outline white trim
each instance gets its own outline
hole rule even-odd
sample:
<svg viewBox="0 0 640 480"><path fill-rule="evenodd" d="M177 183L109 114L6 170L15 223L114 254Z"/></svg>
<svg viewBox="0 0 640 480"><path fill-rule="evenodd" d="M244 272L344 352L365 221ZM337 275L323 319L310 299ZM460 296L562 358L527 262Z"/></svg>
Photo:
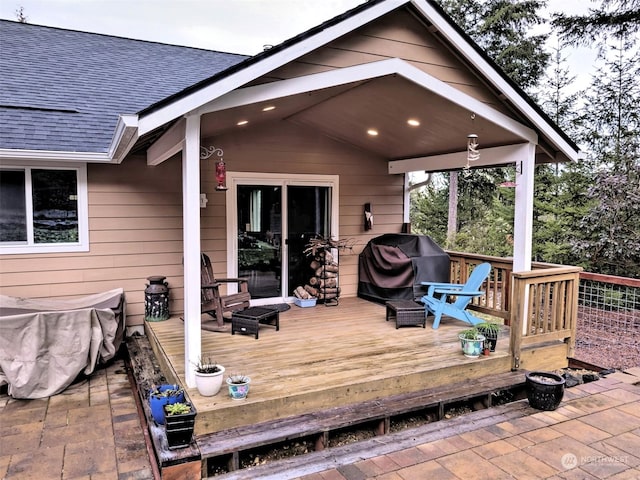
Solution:
<svg viewBox="0 0 640 480"><path fill-rule="evenodd" d="M21 162L17 161L10 163L1 161L0 166L4 168L59 170L75 170L77 182L78 234L78 242L72 243L48 244L17 244L13 245L0 243L0 255L17 254L27 254L81 252L89 251L88 193L87 180L87 170L86 163L57 163L53 165L46 163L39 164L32 162ZM32 201L28 201L26 206L27 210L27 218L32 220ZM30 233L27 238L33 238L32 231L33 225L28 222L27 227ZM33 198L28 190L25 194L27 198ZM26 186L29 190L31 183L30 178Z"/></svg>
<svg viewBox="0 0 640 480"><path fill-rule="evenodd" d="M109 154L105 153L78 152L58 151L35 150L19 149L0 149L0 162L11 161L38 162L66 162L89 163L110 163L111 161Z"/></svg>
<svg viewBox="0 0 640 480"><path fill-rule="evenodd" d="M426 18L429 22L433 23L439 32L445 38L456 48L457 52L467 60L508 99L513 102L523 115L532 121L534 125L540 129L570 160L575 161L579 160L579 151L576 150L540 115L525 100L502 76L498 75L494 68L474 49L468 43L429 3L423 0L410 0L414 5Z"/></svg>
<svg viewBox="0 0 640 480"><path fill-rule="evenodd" d="M232 277L238 276L237 263L238 252L237 247L237 235L229 234L229 232L238 232L237 219L237 186L242 185L251 185L298 186L322 186L331 187L331 236L339 239L339 175L288 174L281 174L250 172L227 172L227 177L226 207L227 229L227 276ZM286 208L283 208L282 225L283 230L282 255L283 260L288 257L287 244L284 240L284 229L287 224ZM285 191L283 193L283 206L286 205ZM283 268L282 277L286 279L287 273ZM252 305L262 303L259 301L252 301ZM281 301L288 301L287 297L283 296Z"/></svg>
<svg viewBox="0 0 640 480"><path fill-rule="evenodd" d="M458 169L466 164L467 155L466 151L438 155L419 157L409 159L397 160L388 162L388 170L390 174L398 174L417 171L438 172L454 169ZM481 154L479 159L471 163L471 167L483 167L499 165L512 164L517 161L524 160L529 153L529 142L524 144L512 145L480 149Z"/></svg>
<svg viewBox="0 0 640 480"><path fill-rule="evenodd" d="M116 127L109 150L109 156L112 160L113 163L121 163L124 158L135 144L138 138L137 127L138 119L137 115L120 115Z"/></svg>
<svg viewBox="0 0 640 480"><path fill-rule="evenodd" d="M241 89L229 93L197 109L195 113L202 114L214 112L322 89L329 88L391 75L398 75L451 102L462 107L518 136L525 141L537 143L537 135L535 131L496 110L488 105L458 90L398 58L394 58L344 68Z"/></svg>
<svg viewBox="0 0 640 480"><path fill-rule="evenodd" d="M141 136L187 113L197 109L202 105L207 103L306 54L376 19L408 2L408 0L388 0L349 17L342 21L288 47L223 78L217 82L202 88L176 101L141 116L139 120L139 135Z"/></svg>
<svg viewBox="0 0 640 480"><path fill-rule="evenodd" d="M185 141L184 142L186 123L184 118L178 121L171 127L157 140L147 149L147 165L154 166L158 165L171 157L180 151L184 149Z"/></svg>

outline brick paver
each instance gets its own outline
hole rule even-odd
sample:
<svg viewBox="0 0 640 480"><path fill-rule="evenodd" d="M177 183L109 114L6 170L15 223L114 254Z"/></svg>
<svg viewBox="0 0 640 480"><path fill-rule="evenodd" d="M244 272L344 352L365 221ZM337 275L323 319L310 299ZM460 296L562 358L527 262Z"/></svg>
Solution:
<svg viewBox="0 0 640 480"><path fill-rule="evenodd" d="M363 449L357 460L342 461L337 453L328 460L331 465L310 474L307 466L303 475L292 471L284 478L300 480L410 480L433 477L440 480L513 479L588 480L592 479L635 480L640 476L640 367L629 373L617 373L594 383L575 387L556 411L542 412L528 407L523 416L499 416L500 420L492 424L468 428L426 443L416 440L412 447L407 441L413 438L410 430L403 444L379 454ZM112 364L94 373L90 378L73 384L64 393L47 399L31 400L15 400L0 394L0 478L7 480L80 480L139 480L154 479L135 399L123 360L117 360Z"/></svg>
<svg viewBox="0 0 640 480"><path fill-rule="evenodd" d="M604 378L595 385L588 384L575 387L575 391L565 397L560 407L555 411L543 412L531 409L530 414L416 446L424 459L410 466L401 466L411 460L420 460L417 456L407 457L407 449L360 461L356 464L367 479L384 480L435 478L447 480L492 479L512 479L589 480L593 479L628 480L640 479L640 367L634 381L627 372ZM316 477L306 476L301 480L311 480Z"/></svg>
<svg viewBox="0 0 640 480"><path fill-rule="evenodd" d="M107 366L100 367L88 378L77 381L60 394L46 399L22 400L13 399L5 394L0 395L0 478L7 480L77 480L81 479L100 480L140 480L153 479L153 474L132 388L130 384L123 359L117 359Z"/></svg>

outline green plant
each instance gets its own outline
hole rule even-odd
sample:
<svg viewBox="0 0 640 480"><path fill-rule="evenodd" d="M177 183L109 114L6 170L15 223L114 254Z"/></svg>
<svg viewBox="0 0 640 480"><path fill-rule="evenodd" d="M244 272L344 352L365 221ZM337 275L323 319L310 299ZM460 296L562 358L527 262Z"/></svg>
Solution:
<svg viewBox="0 0 640 480"><path fill-rule="evenodd" d="M489 321L486 321L475 325L475 328L481 332L496 333L496 334L500 331L501 325L497 323Z"/></svg>
<svg viewBox="0 0 640 480"><path fill-rule="evenodd" d="M207 374L216 373L220 371L220 369L216 363L215 359L210 355L206 355L202 354L199 358L197 362L193 364L197 372Z"/></svg>
<svg viewBox="0 0 640 480"><path fill-rule="evenodd" d="M172 397L180 395L183 391L183 389L177 385L172 385L173 388L165 389L160 391L159 387L154 387L154 389L150 392L150 396L157 398L161 398Z"/></svg>
<svg viewBox="0 0 640 480"><path fill-rule="evenodd" d="M460 332L460 336L465 339L472 340L478 340L481 335L480 331L475 327L469 329L467 329Z"/></svg>
<svg viewBox="0 0 640 480"><path fill-rule="evenodd" d="M247 383L251 380L250 379L249 377L243 374L231 374L229 377L229 383L234 384L242 384Z"/></svg>
<svg viewBox="0 0 640 480"><path fill-rule="evenodd" d="M169 416L186 414L191 412L191 404L179 402L177 403L165 405L165 413Z"/></svg>

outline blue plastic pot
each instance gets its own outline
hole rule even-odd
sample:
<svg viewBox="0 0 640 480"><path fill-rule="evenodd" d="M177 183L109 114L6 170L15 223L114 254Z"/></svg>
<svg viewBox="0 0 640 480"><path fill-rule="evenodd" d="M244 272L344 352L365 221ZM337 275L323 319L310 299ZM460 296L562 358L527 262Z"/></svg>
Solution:
<svg viewBox="0 0 640 480"><path fill-rule="evenodd" d="M164 425L164 413L163 406L167 404L173 404L179 402L184 402L185 399L183 390L177 385L162 385L150 392L149 400L150 404L151 412L154 421L159 425ZM161 393L170 390L179 390L179 394L167 396L153 394L157 391Z"/></svg>

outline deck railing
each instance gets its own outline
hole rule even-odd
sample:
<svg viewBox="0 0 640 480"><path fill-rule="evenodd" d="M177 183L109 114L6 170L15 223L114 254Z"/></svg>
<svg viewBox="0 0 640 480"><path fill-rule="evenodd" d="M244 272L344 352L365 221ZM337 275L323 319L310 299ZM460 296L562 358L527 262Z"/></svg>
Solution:
<svg viewBox="0 0 640 480"><path fill-rule="evenodd" d="M453 283L464 283L475 266L481 263L488 262L492 267L488 281L484 282L481 289L485 292L484 296L475 298L469 307L470 309L504 319L505 323L509 325L511 305L511 276L513 263L511 259L482 255L454 252L447 252L450 257L450 278Z"/></svg>
<svg viewBox="0 0 640 480"><path fill-rule="evenodd" d="M625 369L640 364L640 283L640 279L613 276L582 272L580 278L578 321L578 330L576 340L577 357L588 363L605 368Z"/></svg>
<svg viewBox="0 0 640 480"><path fill-rule="evenodd" d="M504 319L506 325L510 325L511 335L510 345L513 369L519 369L522 348L552 342L561 341L567 343L567 357L573 356L575 345L578 304L579 277L582 268L539 263L533 263L531 271L514 273L512 259L456 252L449 252L452 282L464 283L473 267L484 262L491 262L492 268L488 281L482 285L485 295L474 300L469 308L493 316Z"/></svg>

